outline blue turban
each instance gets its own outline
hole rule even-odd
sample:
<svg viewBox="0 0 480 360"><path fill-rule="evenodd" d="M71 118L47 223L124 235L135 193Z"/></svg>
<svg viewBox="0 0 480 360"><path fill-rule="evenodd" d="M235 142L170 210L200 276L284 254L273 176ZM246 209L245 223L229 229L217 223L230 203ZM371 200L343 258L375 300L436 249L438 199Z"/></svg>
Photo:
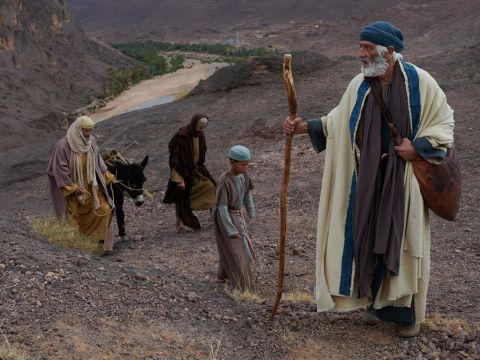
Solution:
<svg viewBox="0 0 480 360"><path fill-rule="evenodd" d="M244 146L240 145L236 145L232 147L231 147L229 151L229 158L233 160L240 161L248 161L252 158L251 157L249 149Z"/></svg>
<svg viewBox="0 0 480 360"><path fill-rule="evenodd" d="M360 35L360 40L370 41L375 44L380 45L387 47L390 46L394 47L396 52L400 52L404 47L403 39L403 35L400 30L388 22L378 21L366 26L361 30Z"/></svg>

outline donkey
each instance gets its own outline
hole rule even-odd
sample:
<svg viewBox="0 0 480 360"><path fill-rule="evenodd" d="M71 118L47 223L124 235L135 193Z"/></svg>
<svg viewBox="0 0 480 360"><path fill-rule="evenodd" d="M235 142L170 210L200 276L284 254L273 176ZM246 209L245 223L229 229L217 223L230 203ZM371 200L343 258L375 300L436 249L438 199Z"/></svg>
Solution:
<svg viewBox="0 0 480 360"><path fill-rule="evenodd" d="M148 155L144 158L140 164L124 158L117 150L109 150L103 157L108 169L116 177L117 182L113 183L112 186L110 195L113 197L115 206L118 229L118 235L122 237L126 236L123 206L125 192L131 197L136 206L141 206L144 201L144 189L143 187L146 180L144 173L144 169L148 162Z"/></svg>

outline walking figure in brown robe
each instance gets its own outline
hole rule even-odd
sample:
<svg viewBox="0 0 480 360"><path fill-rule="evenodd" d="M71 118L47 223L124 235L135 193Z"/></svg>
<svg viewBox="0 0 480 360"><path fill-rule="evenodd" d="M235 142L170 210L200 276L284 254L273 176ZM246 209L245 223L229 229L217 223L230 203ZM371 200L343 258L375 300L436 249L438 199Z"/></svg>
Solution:
<svg viewBox="0 0 480 360"><path fill-rule="evenodd" d="M205 165L205 157L207 149L204 132L208 125L209 120L204 114L195 114L188 125L179 129L169 142L169 164L171 172L166 193L163 202L169 204L175 203L176 207L176 230L178 234L186 229L183 225L191 229L198 230L202 227L198 219L193 213L193 210L207 210L212 208L215 197L215 182Z"/></svg>

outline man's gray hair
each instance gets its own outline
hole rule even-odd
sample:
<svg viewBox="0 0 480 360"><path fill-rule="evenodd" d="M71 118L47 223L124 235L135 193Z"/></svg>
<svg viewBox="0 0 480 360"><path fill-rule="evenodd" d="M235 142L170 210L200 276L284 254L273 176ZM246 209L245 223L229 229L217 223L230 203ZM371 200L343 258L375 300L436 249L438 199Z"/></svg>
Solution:
<svg viewBox="0 0 480 360"><path fill-rule="evenodd" d="M377 47L377 51L379 54L379 55L383 57L384 54L388 51L387 47L380 45L376 45ZM394 61L400 60L404 57L401 54L394 51L392 55L392 57Z"/></svg>

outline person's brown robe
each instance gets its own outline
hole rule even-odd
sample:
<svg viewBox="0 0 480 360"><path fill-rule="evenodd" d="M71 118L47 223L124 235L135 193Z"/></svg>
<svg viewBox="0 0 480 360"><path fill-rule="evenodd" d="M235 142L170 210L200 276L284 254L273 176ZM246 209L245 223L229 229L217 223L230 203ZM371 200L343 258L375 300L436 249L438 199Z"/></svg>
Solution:
<svg viewBox="0 0 480 360"><path fill-rule="evenodd" d="M175 181L169 180L163 203L171 204L175 204L181 221L187 226L193 229L200 229L201 227L198 219L193 213L191 208L189 199L195 175L197 172L208 178L215 186L216 182L211 175L205 165L205 157L207 149L204 134L193 134L190 130L190 126L178 130L169 143L169 154L170 152L169 163L170 169L175 171L182 176L185 182L185 190L180 189ZM199 160L195 163L194 161L193 136L199 137Z"/></svg>

